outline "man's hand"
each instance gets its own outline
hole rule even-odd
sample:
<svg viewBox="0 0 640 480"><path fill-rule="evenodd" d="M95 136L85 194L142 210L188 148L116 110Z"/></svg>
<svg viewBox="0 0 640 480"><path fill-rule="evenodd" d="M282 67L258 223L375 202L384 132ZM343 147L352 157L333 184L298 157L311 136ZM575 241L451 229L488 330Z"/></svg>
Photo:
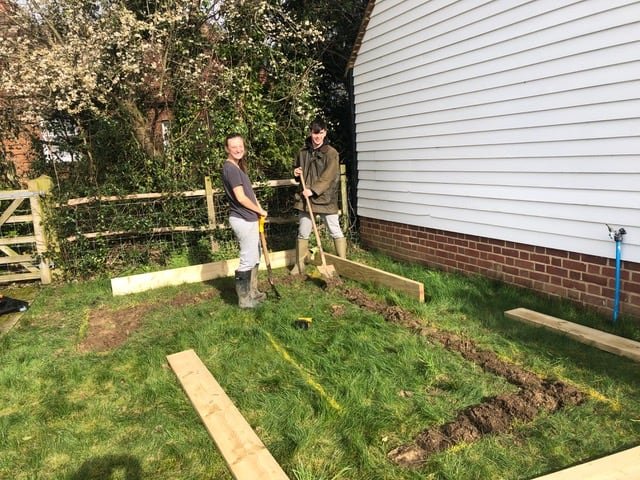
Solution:
<svg viewBox="0 0 640 480"><path fill-rule="evenodd" d="M301 167L296 167L294 170L294 176L299 177L302 175L302 171Z"/></svg>

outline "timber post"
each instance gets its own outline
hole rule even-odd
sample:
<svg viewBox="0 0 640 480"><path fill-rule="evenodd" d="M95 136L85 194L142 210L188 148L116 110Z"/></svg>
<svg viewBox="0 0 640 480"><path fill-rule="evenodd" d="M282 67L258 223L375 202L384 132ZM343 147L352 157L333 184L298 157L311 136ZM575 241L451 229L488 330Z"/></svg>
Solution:
<svg viewBox="0 0 640 480"><path fill-rule="evenodd" d="M214 200L214 194L212 186L211 178L209 176L205 176L205 195L207 207L208 219L208 226L210 230L209 238L210 238L211 251L216 253L219 249L219 243L214 239L213 231L217 228L216 219L215 205Z"/></svg>
<svg viewBox="0 0 640 480"><path fill-rule="evenodd" d="M348 205L347 188L346 164L340 164L341 203L341 207L343 219L343 229L346 237L350 227L350 222Z"/></svg>
<svg viewBox="0 0 640 480"><path fill-rule="evenodd" d="M39 265L41 280L42 284L49 284L52 282L48 259L46 255L47 249L47 240L43 224L43 211L40 196L50 193L53 186L51 178L45 175L39 177L28 181L28 190L39 194L30 197L30 204L32 213L34 234L36 246L36 251L39 258Z"/></svg>

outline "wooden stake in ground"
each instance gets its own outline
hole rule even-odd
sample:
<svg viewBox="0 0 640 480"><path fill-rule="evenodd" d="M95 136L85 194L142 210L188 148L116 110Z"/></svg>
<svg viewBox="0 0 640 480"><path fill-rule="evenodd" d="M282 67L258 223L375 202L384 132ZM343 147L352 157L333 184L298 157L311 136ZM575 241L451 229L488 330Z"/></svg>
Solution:
<svg viewBox="0 0 640 480"><path fill-rule="evenodd" d="M166 356L167 360L181 383L184 390L225 460L230 471L236 480L290 480L216 380L192 349Z"/></svg>

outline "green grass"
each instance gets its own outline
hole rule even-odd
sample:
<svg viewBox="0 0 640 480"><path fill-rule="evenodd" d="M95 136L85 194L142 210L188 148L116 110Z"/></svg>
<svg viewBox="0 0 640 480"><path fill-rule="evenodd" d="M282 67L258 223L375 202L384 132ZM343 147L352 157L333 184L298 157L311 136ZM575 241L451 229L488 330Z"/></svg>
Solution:
<svg viewBox="0 0 640 480"><path fill-rule="evenodd" d="M636 363L577 343L562 336L505 319L502 311L522 306L640 340L637 324L623 317L614 328L608 318L486 279L448 275L392 261L385 257L359 252L360 260L424 283L428 300L422 305L385 289L362 285L370 295L415 313L427 324L468 336L485 348L538 374L567 381L590 394L585 404L541 416L531 423L516 425L511 433L492 436L433 455L420 470L406 470L387 461L387 451L412 439L420 430L452 420L459 409L482 401L484 397L512 391L514 387L439 346L345 300L338 292L320 289L314 282L290 283L275 277L282 300L270 301L255 311L238 310L231 279L159 290L123 297L112 297L108 280L45 287L17 326L0 339L0 479L228 479L232 477L166 361L166 355L193 348L293 480L383 479L527 479L640 443L640 379ZM78 347L89 331L89 319L97 313L122 316L141 306L140 325L121 346L103 353L83 353ZM312 327L305 332L292 325L299 316L313 317ZM220 291L209 300L197 301L198 295ZM194 298L192 303L179 302L178 298Z"/></svg>

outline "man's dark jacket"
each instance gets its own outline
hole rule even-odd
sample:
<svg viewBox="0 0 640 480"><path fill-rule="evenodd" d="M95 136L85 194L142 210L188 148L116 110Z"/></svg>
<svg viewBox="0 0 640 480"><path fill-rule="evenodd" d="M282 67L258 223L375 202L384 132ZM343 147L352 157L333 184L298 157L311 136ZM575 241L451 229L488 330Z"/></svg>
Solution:
<svg viewBox="0 0 640 480"><path fill-rule="evenodd" d="M312 190L314 194L310 199L314 213L335 214L339 212L338 204L339 194L339 153L325 141L322 146L314 150L310 137L305 140L305 145L299 152L294 167L302 167L306 187ZM298 191L295 195L294 209L306 211L306 203ZM296 181L300 180L296 176Z"/></svg>

